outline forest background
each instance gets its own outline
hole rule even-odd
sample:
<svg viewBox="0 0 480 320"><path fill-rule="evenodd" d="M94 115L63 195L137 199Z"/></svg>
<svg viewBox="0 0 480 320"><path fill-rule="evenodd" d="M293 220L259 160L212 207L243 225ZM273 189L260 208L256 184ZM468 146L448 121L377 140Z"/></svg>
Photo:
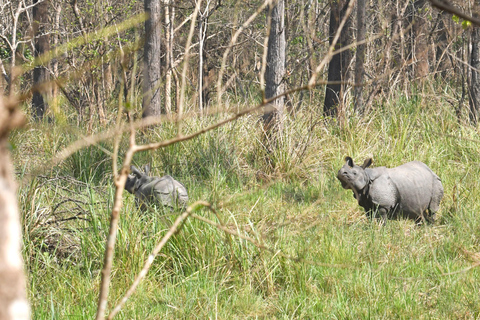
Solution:
<svg viewBox="0 0 480 320"><path fill-rule="evenodd" d="M0 319L131 318L271 319L402 318L476 319L480 316L479 275L480 255L479 176L480 54L480 1L399 0L235 1L107 1L16 0L0 2L0 90L3 94L0 109ZM435 225L418 226L412 221L390 221L385 227L367 219L350 193L342 189L335 176L347 154L359 162L373 156L375 166L396 166L411 160L422 160L440 176L446 192ZM157 206L142 212L123 188L130 164L140 166L149 163L155 176L170 174L186 185L190 198L188 209L173 212Z"/></svg>

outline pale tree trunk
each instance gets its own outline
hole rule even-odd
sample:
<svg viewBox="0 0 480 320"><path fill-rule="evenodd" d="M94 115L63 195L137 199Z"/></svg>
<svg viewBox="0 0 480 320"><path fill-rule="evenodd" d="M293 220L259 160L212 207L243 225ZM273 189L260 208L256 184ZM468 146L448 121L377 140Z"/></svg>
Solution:
<svg viewBox="0 0 480 320"><path fill-rule="evenodd" d="M172 72L173 70L172 74L174 79L175 87L175 103L176 109L175 107L176 112L178 112L178 108L180 105L180 96L181 94L180 89L181 85L180 84L180 80L177 74L173 69Z"/></svg>
<svg viewBox="0 0 480 320"><path fill-rule="evenodd" d="M105 95L106 97L110 95L112 91L114 80L113 82L112 68L112 64L110 60L106 61L104 61L103 73L103 77L105 85ZM105 39L106 44L107 43L109 39ZM103 58L102 56L102 60L103 62Z"/></svg>
<svg viewBox="0 0 480 320"><path fill-rule="evenodd" d="M166 52L166 63L165 86L165 110L168 116L172 113L172 99L171 95L172 85L173 61L173 25L175 17L175 7L170 5L170 0L165 0L165 18L166 42L165 46Z"/></svg>
<svg viewBox="0 0 480 320"><path fill-rule="evenodd" d="M0 77L0 95L7 95L8 91L8 83L10 82L9 77L5 69L2 59L0 57L0 73L2 74Z"/></svg>
<svg viewBox="0 0 480 320"><path fill-rule="evenodd" d="M348 68L351 62L352 56L349 50L347 50L333 56L329 64L328 73L328 82L337 82L335 83L329 83L326 87L324 106L324 113L328 116L333 116L337 114L345 86L339 83L339 82L348 80ZM341 22L345 15L348 7L351 0L331 0L331 9L329 25L329 41L331 45ZM335 47L337 49L342 48L351 43L351 19L349 16L341 32L340 37Z"/></svg>
<svg viewBox="0 0 480 320"><path fill-rule="evenodd" d="M24 117L14 105L6 105L5 101L0 98L0 320L21 320L30 318L29 305L26 296L26 282L24 272L23 260L21 254L21 236L20 215L17 201L16 190L16 185L13 174L13 167L10 158L8 148L8 135L11 130L24 124Z"/></svg>
<svg viewBox="0 0 480 320"><path fill-rule="evenodd" d="M364 68L365 56L365 50L366 46L363 42L362 44L357 44L356 58L355 63L355 104L355 108L356 112L362 114L364 110L362 95L363 83ZM365 20L365 0L358 0L357 3L357 43L361 42L365 40L366 27Z"/></svg>
<svg viewBox="0 0 480 320"><path fill-rule="evenodd" d="M471 46L470 65L471 67L469 73L470 78L469 85L469 91L470 119L473 123L477 124L480 114L480 75L478 71L476 71L480 69L480 27L473 25L471 37ZM475 0L475 11L474 17L479 18L478 10L480 7L480 0Z"/></svg>
<svg viewBox="0 0 480 320"><path fill-rule="evenodd" d="M161 15L161 2L157 0L144 0L144 8L149 17L145 22L145 33L144 56L144 81L143 118L151 116L157 116L163 113L161 102L161 91L160 87L161 83L161 62L160 58L161 54L161 25L160 21Z"/></svg>
<svg viewBox="0 0 480 320"><path fill-rule="evenodd" d="M59 73L58 54L58 50L57 50L60 38L60 17L62 9L62 5L58 5L56 9L55 19L55 23L54 27L56 34L54 37L53 43L55 52L55 57L52 61L53 77L58 80ZM52 104L53 104L52 108L55 115L60 113L58 101L58 85L55 83L53 83L52 98Z"/></svg>
<svg viewBox="0 0 480 320"><path fill-rule="evenodd" d="M285 89L284 77L285 73L285 52L286 48L285 31L285 4L284 0L278 0L271 10L271 26L268 41L267 62L265 74L265 98L268 99L283 94ZM263 117L267 134L271 136L275 135L279 136L283 129L284 108L285 100L284 96L275 99L271 104L272 110L267 111Z"/></svg>
<svg viewBox="0 0 480 320"><path fill-rule="evenodd" d="M92 75L92 80L93 98L96 100L92 102L92 104L97 106L97 110L100 124L103 126L107 123L107 121L105 113L105 109L104 105L105 105L104 99L101 95L100 84L98 80L99 79L94 79Z"/></svg>
<svg viewBox="0 0 480 320"><path fill-rule="evenodd" d="M48 8L49 2L48 0L44 0L33 7L33 32L35 37L34 42L35 51L33 55L37 58L50 50L49 41L49 37L46 28L48 21ZM47 108L47 103L45 95L48 91L44 88L40 89L39 86L44 85L49 81L49 76L47 67L44 65L39 65L34 68L33 75L33 88L34 86L32 101L32 111L34 119L41 120L43 117ZM39 0L33 0L35 5Z"/></svg>
<svg viewBox="0 0 480 320"><path fill-rule="evenodd" d="M200 13L199 21L198 25L199 33L199 57L198 74L199 72L198 81L198 96L199 110L201 114L203 111L203 59L204 43L207 25L205 20L204 22L204 17L205 16Z"/></svg>
<svg viewBox="0 0 480 320"><path fill-rule="evenodd" d="M395 63L392 66L393 69L401 68L396 72L402 80L402 86L405 91L407 88L406 83L407 85L408 80L406 76L406 71L403 66L405 62L405 56L406 52L405 51L406 47L405 42L405 31L403 26L403 22L406 8L404 4L400 1L396 1L396 9L397 21L395 25L392 29L393 30L392 37L399 36L399 41L394 41L399 43L398 51L395 57L396 59Z"/></svg>

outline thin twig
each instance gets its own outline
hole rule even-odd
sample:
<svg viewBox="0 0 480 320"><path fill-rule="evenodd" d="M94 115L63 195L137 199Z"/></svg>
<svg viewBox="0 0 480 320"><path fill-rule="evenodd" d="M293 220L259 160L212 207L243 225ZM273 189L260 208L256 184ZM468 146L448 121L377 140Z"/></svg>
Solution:
<svg viewBox="0 0 480 320"><path fill-rule="evenodd" d="M111 320L121 309L134 292L140 283L145 277L156 257L169 240L180 228L186 220L186 219L190 217L209 224L226 233L240 238L249 242L258 248L272 253L276 256L278 256L297 262L303 262L314 265L338 268L352 268L352 266L323 263L304 259L300 257L295 257L287 255L280 250L276 250L257 242L255 239L241 234L224 226L222 222L218 223L193 213L194 212L203 207L207 208L211 211L218 217L216 210L212 207L210 203L203 201L198 201L188 207L186 211L177 218L172 226L161 240L156 246L152 252L148 257L142 269L139 273L130 287L109 315L107 319Z"/></svg>
<svg viewBox="0 0 480 320"><path fill-rule="evenodd" d="M193 35L195 28L197 15L200 9L201 4L201 0L198 0L195 10L193 14L190 29L185 47L186 47L184 57L184 63L181 78L180 97L179 104L177 108L177 117L179 121L177 122L178 130L177 134L180 138L182 135L182 130L180 118L182 118L184 99L185 101L186 82L188 65L189 61L190 47L192 41Z"/></svg>
<svg viewBox="0 0 480 320"><path fill-rule="evenodd" d="M185 212L178 216L174 223L165 235L157 245L152 252L148 257L142 269L135 279L131 286L109 315L107 319L112 319L118 313L129 298L134 292L142 280L146 275L159 252L165 245L169 240L180 228L188 217L191 215L192 211L198 210L199 207L204 206L211 206L207 203L202 201L198 201L188 207Z"/></svg>
<svg viewBox="0 0 480 320"><path fill-rule="evenodd" d="M104 319L108 298L111 271L113 263L114 249L118 227L118 223L122 201L122 196L129 169L130 164L136 151L135 138L135 130L132 129L130 136L130 146L126 153L122 170L115 182L116 189L113 209L111 215L109 233L106 246L104 261L104 266L102 270L102 274L101 281L96 320L100 320Z"/></svg>
<svg viewBox="0 0 480 320"><path fill-rule="evenodd" d="M468 267L457 271L447 273L443 273L440 275L444 276L448 276L458 274L465 273L472 269L477 267L480 266L480 262L477 262L472 265Z"/></svg>
<svg viewBox="0 0 480 320"><path fill-rule="evenodd" d="M353 267L348 265L334 264L324 263L316 261L308 260L301 257L296 257L288 255L284 253L280 250L274 249L267 246L258 242L252 238L239 233L209 219L197 215L192 213L190 217L204 222L213 226L223 231L240 238L249 242L258 248L264 250L268 251L274 254L295 262L304 262L313 265L328 267L341 268L351 268ZM212 210L212 206L205 206L211 210Z"/></svg>
<svg viewBox="0 0 480 320"><path fill-rule="evenodd" d="M222 60L218 78L217 83L217 103L221 105L221 99L223 92L222 84L223 74L226 68L226 62L230 51L234 44L236 43L237 39L246 27L250 25L253 21L266 7L270 2L270 0L266 0L256 11L256 12L249 17L239 28L232 37L229 45L225 51Z"/></svg>

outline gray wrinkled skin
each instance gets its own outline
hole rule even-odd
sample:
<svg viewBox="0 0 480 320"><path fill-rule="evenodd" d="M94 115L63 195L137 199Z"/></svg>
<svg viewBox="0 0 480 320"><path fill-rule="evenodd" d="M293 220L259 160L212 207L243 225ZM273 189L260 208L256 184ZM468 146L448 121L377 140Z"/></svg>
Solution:
<svg viewBox="0 0 480 320"><path fill-rule="evenodd" d="M418 223L425 221L434 223L435 214L439 209L439 205L444 193L440 178L427 166L423 162L413 161L394 168L379 167L375 168L367 168L372 164L372 159L366 159L362 166L355 165L351 157L345 157L346 163L339 171L337 175L344 189L351 189L360 206L364 208L368 217L381 218L385 224L387 219L393 219L406 218L414 220Z"/></svg>
<svg viewBox="0 0 480 320"><path fill-rule="evenodd" d="M143 209L145 209L145 204L161 204L161 205L174 208L179 207L185 207L188 201L188 194L184 185L168 175L161 177L150 177L149 174L150 168L147 164L144 169L145 173L142 173L139 169L134 166L131 166L131 173L127 178L125 186L125 190L135 195L137 204L141 204Z"/></svg>

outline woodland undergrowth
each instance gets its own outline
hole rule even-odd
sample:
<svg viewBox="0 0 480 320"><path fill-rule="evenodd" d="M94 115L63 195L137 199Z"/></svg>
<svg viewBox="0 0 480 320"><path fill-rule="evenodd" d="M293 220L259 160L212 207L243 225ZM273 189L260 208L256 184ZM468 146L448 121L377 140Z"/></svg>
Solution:
<svg viewBox="0 0 480 320"><path fill-rule="evenodd" d="M237 236L226 237L225 232L191 217L160 253L146 277L118 315L119 319L197 318L242 319L256 318L275 319L328 319L401 318L474 319L480 316L479 276L480 252L479 129L456 115L450 104L437 95L419 94L375 103L368 114L360 116L347 109L339 119L324 118L318 106L304 106L286 118L284 131L275 150L266 147L259 114L251 114L193 139L156 150L135 154L133 163L139 166L149 163L156 176L170 174L186 185L191 201L206 200L216 209L218 217L206 210L196 213L216 222L219 216L228 228L273 250L264 250ZM28 279L28 291L35 319L90 319L96 310L101 269L113 200L112 163L113 142L109 140L82 149L54 167L47 165L55 154L82 136L81 130L72 130L67 118L64 122L33 124L12 134L11 145L17 176L21 183L18 191L24 236L24 250ZM372 156L375 166L396 166L412 160L422 160L441 177L445 192L436 224L430 226L417 226L411 221L389 221L385 227L367 219L349 191L342 189L335 176L347 155L359 162ZM121 213L112 274L111 301L120 299L143 265L144 261L179 213L161 208L137 209L132 195L124 191L124 203ZM137 132L138 142L153 142L175 137L176 124L165 123ZM201 117L187 117L182 126L185 135L226 117L220 114ZM121 156L128 148L128 134L124 134L120 150Z"/></svg>

